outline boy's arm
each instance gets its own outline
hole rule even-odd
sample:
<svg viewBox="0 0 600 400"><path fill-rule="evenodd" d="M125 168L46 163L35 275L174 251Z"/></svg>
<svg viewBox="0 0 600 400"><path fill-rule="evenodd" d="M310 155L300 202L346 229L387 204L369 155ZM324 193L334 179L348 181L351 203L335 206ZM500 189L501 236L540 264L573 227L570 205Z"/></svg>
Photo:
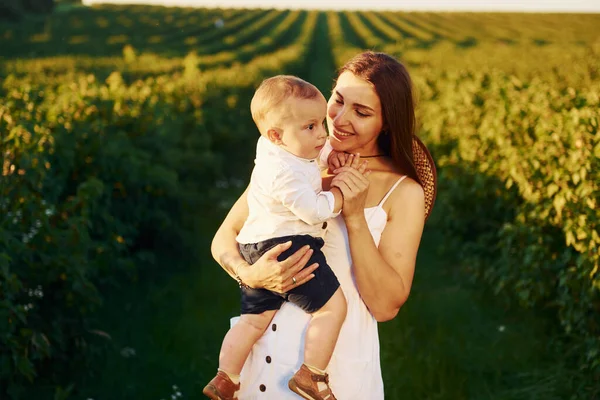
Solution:
<svg viewBox="0 0 600 400"><path fill-rule="evenodd" d="M337 190L316 192L304 174L290 170L284 170L279 173L272 185L272 196L283 204L287 208L299 218L305 222L312 225L323 222L338 215L341 209L342 203L342 198L341 191Z"/></svg>

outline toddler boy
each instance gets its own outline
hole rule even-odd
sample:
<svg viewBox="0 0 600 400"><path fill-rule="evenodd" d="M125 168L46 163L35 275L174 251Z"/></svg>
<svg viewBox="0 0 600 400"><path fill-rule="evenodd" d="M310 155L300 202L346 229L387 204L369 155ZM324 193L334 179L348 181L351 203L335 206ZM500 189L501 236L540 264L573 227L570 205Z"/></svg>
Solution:
<svg viewBox="0 0 600 400"><path fill-rule="evenodd" d="M284 301L290 301L312 315L306 334L304 363L288 383L290 389L305 399L317 399L336 400L328 384L328 376L325 371L334 349L339 332L346 315L346 301L334 272L330 268L321 249L328 219L338 215L342 205L342 194L336 186L327 191L322 191L320 170L316 160L327 140L325 125L327 101L315 86L295 76L279 75L263 81L256 91L251 102L252 116L261 134L257 146L255 165L251 177L248 195L249 215L237 238L241 254L249 264L253 264L266 252L278 244L292 241L292 246L278 257L282 260L307 244L314 251L307 265L318 263L314 278L284 294L247 287L241 283L241 318L226 335L221 349L218 373L202 392L214 400L234 399L240 387L239 375L253 345L261 336Z"/></svg>

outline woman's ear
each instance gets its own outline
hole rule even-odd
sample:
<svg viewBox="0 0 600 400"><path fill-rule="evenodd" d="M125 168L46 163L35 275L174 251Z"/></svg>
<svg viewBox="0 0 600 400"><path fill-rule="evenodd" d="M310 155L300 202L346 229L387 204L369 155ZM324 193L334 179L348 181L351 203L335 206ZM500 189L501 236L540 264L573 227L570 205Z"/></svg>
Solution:
<svg viewBox="0 0 600 400"><path fill-rule="evenodd" d="M270 128L267 132L267 138L273 143L277 145L281 145L283 143L282 140L283 133L279 130L275 128Z"/></svg>

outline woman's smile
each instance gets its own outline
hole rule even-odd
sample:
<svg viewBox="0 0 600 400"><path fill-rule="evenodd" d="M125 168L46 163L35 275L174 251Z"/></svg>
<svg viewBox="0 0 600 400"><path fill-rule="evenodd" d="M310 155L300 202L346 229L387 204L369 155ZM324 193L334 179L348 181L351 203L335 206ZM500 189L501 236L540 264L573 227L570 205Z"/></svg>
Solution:
<svg viewBox="0 0 600 400"><path fill-rule="evenodd" d="M339 140L344 140L355 135L352 133L346 132L338 128L334 128L333 131L333 136L334 136Z"/></svg>

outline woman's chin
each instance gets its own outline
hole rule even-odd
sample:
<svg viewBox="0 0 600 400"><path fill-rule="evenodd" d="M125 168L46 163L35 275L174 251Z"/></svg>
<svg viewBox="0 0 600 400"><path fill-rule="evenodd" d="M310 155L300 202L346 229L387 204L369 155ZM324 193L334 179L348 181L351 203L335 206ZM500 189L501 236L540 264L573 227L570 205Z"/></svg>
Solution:
<svg viewBox="0 0 600 400"><path fill-rule="evenodd" d="M333 134L330 140L330 143L332 147L335 151L342 152L347 151L353 147L352 144L354 141L352 136L348 137L344 137L340 138L334 135Z"/></svg>

